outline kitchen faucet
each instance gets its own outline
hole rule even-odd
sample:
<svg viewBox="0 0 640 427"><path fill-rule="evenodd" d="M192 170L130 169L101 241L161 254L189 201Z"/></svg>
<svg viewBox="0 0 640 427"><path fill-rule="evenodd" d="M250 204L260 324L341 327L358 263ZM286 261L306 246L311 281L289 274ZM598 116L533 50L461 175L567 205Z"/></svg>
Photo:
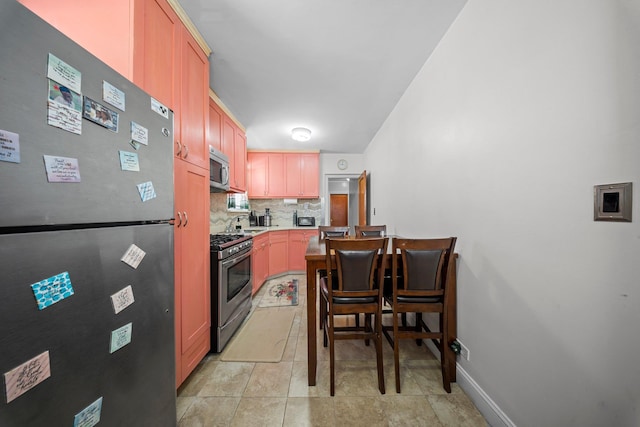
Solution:
<svg viewBox="0 0 640 427"><path fill-rule="evenodd" d="M230 233L235 231L234 227L233 229L233 224L234 222L242 217L245 217L249 215L247 214L241 214L233 217L229 222L225 230L226 233Z"/></svg>

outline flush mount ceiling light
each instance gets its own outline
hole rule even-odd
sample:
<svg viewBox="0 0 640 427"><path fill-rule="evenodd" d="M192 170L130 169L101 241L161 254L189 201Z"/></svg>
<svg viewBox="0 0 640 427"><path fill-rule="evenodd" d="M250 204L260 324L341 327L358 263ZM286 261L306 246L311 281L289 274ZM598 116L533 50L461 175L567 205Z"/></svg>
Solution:
<svg viewBox="0 0 640 427"><path fill-rule="evenodd" d="M311 136L311 132L308 128L299 127L292 129L291 138L296 141L303 142L310 140Z"/></svg>

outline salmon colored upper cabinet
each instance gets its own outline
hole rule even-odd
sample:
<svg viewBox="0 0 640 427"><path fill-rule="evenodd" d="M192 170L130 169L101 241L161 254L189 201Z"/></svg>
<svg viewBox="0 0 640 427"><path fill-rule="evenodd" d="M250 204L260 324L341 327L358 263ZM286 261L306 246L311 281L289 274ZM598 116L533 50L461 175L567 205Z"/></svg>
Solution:
<svg viewBox="0 0 640 427"><path fill-rule="evenodd" d="M36 0L18 0L19 2L115 70L130 80L133 80L133 53L130 34L134 25L134 0L121 0L107 3L83 0L50 1Z"/></svg>
<svg viewBox="0 0 640 427"><path fill-rule="evenodd" d="M247 161L246 138L245 132L242 126L232 116L213 92L211 92L209 103L209 119L210 123L209 128L209 145L220 150L227 155L229 162L229 175L230 191L235 192L245 192L247 188Z"/></svg>
<svg viewBox="0 0 640 427"><path fill-rule="evenodd" d="M174 120L180 120L178 109L179 86L175 85L180 81L180 41L182 29L182 25L176 13L164 0L136 0L136 7L134 37L134 82L140 86L157 100L175 112Z"/></svg>
<svg viewBox="0 0 640 427"><path fill-rule="evenodd" d="M245 133L241 128L236 128L236 131L234 143L234 152L233 171L232 175L233 181L231 181L231 189L240 192L246 191L246 165L247 161L246 144L246 138Z"/></svg>
<svg viewBox="0 0 640 427"><path fill-rule="evenodd" d="M222 152L222 126L224 113L211 97L209 100L209 135L208 139L209 145Z"/></svg>
<svg viewBox="0 0 640 427"><path fill-rule="evenodd" d="M250 198L270 198L285 197L284 158L282 153L272 152L247 152L248 190L248 194Z"/></svg>
<svg viewBox="0 0 640 427"><path fill-rule="evenodd" d="M180 133L176 135L176 156L193 164L205 168L209 169L209 153L207 139L207 135L209 131L209 63L208 58L185 27L181 31L182 41L181 46L180 81L175 83L180 85Z"/></svg>
<svg viewBox="0 0 640 427"><path fill-rule="evenodd" d="M174 111L174 153L176 157L198 166L208 168L208 147L207 140L209 116L208 99L209 87L209 62L207 56L169 4L163 0L137 0L141 4L136 8L134 81L157 100Z"/></svg>
<svg viewBox="0 0 640 427"><path fill-rule="evenodd" d="M242 192L246 191L246 139L244 131L238 127L235 123L226 113L223 117L222 130L222 152L228 156L230 164L230 187L231 191Z"/></svg>
<svg viewBox="0 0 640 427"><path fill-rule="evenodd" d="M288 197L303 198L315 198L319 197L319 155L315 153L284 153L285 165L285 175L286 193Z"/></svg>
<svg viewBox="0 0 640 427"><path fill-rule="evenodd" d="M247 166L248 186L248 196L251 198L265 197L267 193L268 158L267 153L249 152L247 155L248 162Z"/></svg>

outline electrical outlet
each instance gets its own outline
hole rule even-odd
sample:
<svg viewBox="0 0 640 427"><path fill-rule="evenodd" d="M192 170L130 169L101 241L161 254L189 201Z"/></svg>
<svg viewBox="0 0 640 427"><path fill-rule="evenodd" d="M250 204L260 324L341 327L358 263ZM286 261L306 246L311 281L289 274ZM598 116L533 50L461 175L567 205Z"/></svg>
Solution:
<svg viewBox="0 0 640 427"><path fill-rule="evenodd" d="M462 357L466 360L469 361L470 359L470 352L468 348L458 339L458 343L459 343L461 348L460 355Z"/></svg>

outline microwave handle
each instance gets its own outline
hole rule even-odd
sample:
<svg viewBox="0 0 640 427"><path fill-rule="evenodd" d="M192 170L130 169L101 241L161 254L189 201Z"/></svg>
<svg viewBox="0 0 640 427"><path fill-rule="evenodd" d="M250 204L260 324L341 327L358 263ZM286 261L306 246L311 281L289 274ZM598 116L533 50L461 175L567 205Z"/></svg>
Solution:
<svg viewBox="0 0 640 427"><path fill-rule="evenodd" d="M225 185L229 183L229 166L224 165L223 167L222 165L221 171L222 185Z"/></svg>

